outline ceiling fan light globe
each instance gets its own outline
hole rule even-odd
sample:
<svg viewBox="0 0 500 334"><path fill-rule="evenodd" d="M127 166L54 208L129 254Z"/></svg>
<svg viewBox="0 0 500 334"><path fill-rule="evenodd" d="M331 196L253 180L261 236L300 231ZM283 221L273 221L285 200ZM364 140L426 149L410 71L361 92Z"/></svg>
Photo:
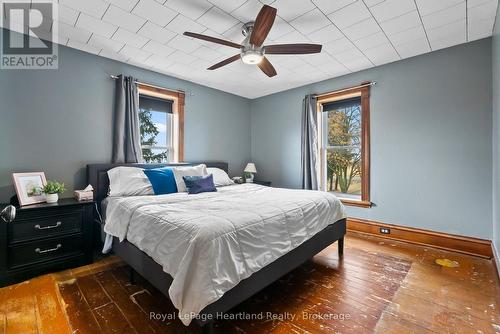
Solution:
<svg viewBox="0 0 500 334"><path fill-rule="evenodd" d="M255 51L246 51L248 52L244 52L241 56L242 61L246 64L253 65L259 64L262 60L264 56L259 52Z"/></svg>

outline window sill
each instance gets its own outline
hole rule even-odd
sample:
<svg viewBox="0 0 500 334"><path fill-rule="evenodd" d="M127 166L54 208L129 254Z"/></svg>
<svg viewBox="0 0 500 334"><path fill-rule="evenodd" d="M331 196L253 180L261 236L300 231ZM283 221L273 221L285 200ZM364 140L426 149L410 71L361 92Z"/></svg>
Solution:
<svg viewBox="0 0 500 334"><path fill-rule="evenodd" d="M346 199L339 198L340 200L344 205L353 206L367 208L371 208L372 204L370 201L360 201L356 200Z"/></svg>

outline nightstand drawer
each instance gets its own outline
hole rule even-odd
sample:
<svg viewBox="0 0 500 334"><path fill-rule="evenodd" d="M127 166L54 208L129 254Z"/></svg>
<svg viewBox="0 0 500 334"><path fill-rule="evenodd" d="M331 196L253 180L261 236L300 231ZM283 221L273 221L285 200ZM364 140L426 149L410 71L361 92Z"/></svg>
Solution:
<svg viewBox="0 0 500 334"><path fill-rule="evenodd" d="M8 265L9 269L30 265L38 263L56 260L62 258L76 256L84 254L83 241L83 235L74 235L71 236L31 242L21 244L9 247L9 261Z"/></svg>
<svg viewBox="0 0 500 334"><path fill-rule="evenodd" d="M22 241L34 240L61 235L81 232L82 226L82 211L74 211L68 213L25 220L19 220L8 224L9 238L9 244L16 243Z"/></svg>

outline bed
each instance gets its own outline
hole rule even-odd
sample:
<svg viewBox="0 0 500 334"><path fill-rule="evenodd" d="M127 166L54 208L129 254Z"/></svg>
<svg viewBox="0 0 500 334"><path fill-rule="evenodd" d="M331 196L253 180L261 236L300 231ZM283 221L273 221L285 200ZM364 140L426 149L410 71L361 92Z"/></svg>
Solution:
<svg viewBox="0 0 500 334"><path fill-rule="evenodd" d="M112 249L115 254L169 298L179 311L179 316L185 326L194 320L207 334L213 330L213 320L303 263L334 242L338 241L339 257L343 252L344 237L346 230L345 211L340 201L325 193L264 187L250 184L221 187L217 192L194 195L183 193L155 196L138 196L131 198L106 198L109 185L107 171L118 166L132 166L146 169L167 166L166 164L92 164L87 166L88 181L93 186L97 203L105 209L107 225L106 229L113 237ZM229 166L223 162L202 162L209 167L220 168L227 172Z"/></svg>

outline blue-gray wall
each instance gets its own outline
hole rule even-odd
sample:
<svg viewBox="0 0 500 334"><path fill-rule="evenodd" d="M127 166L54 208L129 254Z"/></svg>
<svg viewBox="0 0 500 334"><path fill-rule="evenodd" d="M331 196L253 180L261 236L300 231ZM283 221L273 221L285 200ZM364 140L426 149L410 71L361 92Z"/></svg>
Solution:
<svg viewBox="0 0 500 334"><path fill-rule="evenodd" d="M494 245L497 253L496 260L500 262L500 179L500 5L497 11L496 21L494 29L493 41L493 45L492 49L493 53L492 61L493 65L493 235ZM500 271L500 266L498 266L498 270Z"/></svg>
<svg viewBox="0 0 500 334"><path fill-rule="evenodd" d="M348 212L350 216L407 226L490 239L492 235L492 97L491 38L439 51L341 77L267 96L252 101L251 153L258 170L258 178L272 181L275 185L296 188L300 187L300 127L302 98L309 93L330 91L355 85L367 80L378 81L377 85L372 89L371 106L371 200L377 205L369 209L349 207Z"/></svg>
<svg viewBox="0 0 500 334"><path fill-rule="evenodd" d="M109 162L111 157L112 115L114 84L108 75L121 73L134 76L145 82L169 88L179 88L194 94L186 97L185 132L185 160L228 160L232 174L240 174L250 157L250 101L244 98L97 56L61 46L59 50L59 70L0 70L0 202L5 201L13 194L11 171L45 171L48 178L63 181L71 189L85 186L85 165L89 163ZM70 191L65 196L72 196Z"/></svg>

